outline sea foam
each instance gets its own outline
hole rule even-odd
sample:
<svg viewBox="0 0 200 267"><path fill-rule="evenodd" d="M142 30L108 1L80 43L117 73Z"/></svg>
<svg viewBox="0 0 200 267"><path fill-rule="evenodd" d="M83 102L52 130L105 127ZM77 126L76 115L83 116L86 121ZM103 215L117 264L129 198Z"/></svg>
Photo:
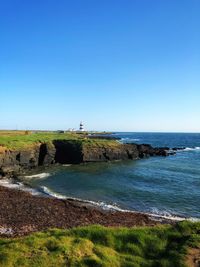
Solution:
<svg viewBox="0 0 200 267"><path fill-rule="evenodd" d="M194 148L191 147L187 147L182 150L184 151L196 151L200 150L200 147L192 147Z"/></svg>
<svg viewBox="0 0 200 267"><path fill-rule="evenodd" d="M152 217L159 220L165 219L175 221L181 221L190 219L191 218L186 218L186 217L175 214L171 211L165 211L159 210L156 208L152 208L150 212L148 213L147 214Z"/></svg>
<svg viewBox="0 0 200 267"><path fill-rule="evenodd" d="M7 187L7 188L16 189L31 193L33 195L38 195L41 193L36 189L34 189L23 184L23 183L15 181L12 179L4 179L0 180L0 186Z"/></svg>
<svg viewBox="0 0 200 267"><path fill-rule="evenodd" d="M24 176L24 178L31 179L44 179L50 176L50 173L40 173L38 174L31 175L27 176Z"/></svg>
<svg viewBox="0 0 200 267"><path fill-rule="evenodd" d="M168 211L161 211L155 208L150 212L143 212L130 210L121 208L115 204L109 204L102 201L83 200L83 199L73 197L65 196L61 194L55 192L45 186L41 186L38 190L29 187L20 182L17 182L11 179L3 179L1 180L0 181L0 186L2 186L13 189L16 189L31 193L33 195L41 195L41 193L58 199L68 200L72 200L77 201L95 206L108 211L118 211L123 212L138 213L145 214L156 220L161 221L164 219L174 221L179 221L188 220L194 222L199 222L200 218L188 217L190 218L180 216Z"/></svg>
<svg viewBox="0 0 200 267"><path fill-rule="evenodd" d="M177 215L172 212L166 211L160 211L157 209L152 209L152 212L143 212L126 209L121 208L115 204L109 204L102 201L83 200L83 199L72 197L68 197L54 192L47 187L45 186L41 186L41 191L46 194L52 197L54 197L58 199L71 200L77 201L95 206L107 211L116 211L134 213L140 213L148 216L155 220L159 221L166 220L179 222L178 221L190 220L188 221L196 222L200 221L200 218L189 217L185 217Z"/></svg>
<svg viewBox="0 0 200 267"><path fill-rule="evenodd" d="M54 192L47 187L45 186L41 186L40 189L44 194L51 196L58 199L66 199L68 198L60 194Z"/></svg>
<svg viewBox="0 0 200 267"><path fill-rule="evenodd" d="M52 197L54 197L58 199L65 199L78 201L84 203L91 204L95 206L99 207L105 210L112 210L124 212L133 212L133 211L121 209L121 208L114 204L108 204L102 201L97 201L88 200L72 197L61 195L63 194L56 193L47 187L45 186L41 186L40 188L42 192Z"/></svg>

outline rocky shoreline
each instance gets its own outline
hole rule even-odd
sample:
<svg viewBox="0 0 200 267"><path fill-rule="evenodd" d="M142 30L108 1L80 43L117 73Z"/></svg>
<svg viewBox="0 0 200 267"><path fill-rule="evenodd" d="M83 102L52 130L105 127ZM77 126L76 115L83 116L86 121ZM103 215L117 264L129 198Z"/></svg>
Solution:
<svg viewBox="0 0 200 267"><path fill-rule="evenodd" d="M124 226L128 227L137 226L152 226L161 223L172 223L172 221L163 219L158 222L150 216L138 212L106 211L88 203L68 199L64 200L42 196L34 196L27 192L0 186L0 235L7 236L19 236L28 234L32 232L46 230L50 228L60 228L65 229L74 227L94 224L98 224L106 226ZM0 149L0 174L1 178L8 177L16 177L21 173L40 168L47 168L56 164L76 164L90 162L102 162L116 160L132 160L152 156L167 156L175 153L176 149L171 150L168 148L154 148L150 145L146 144L122 144L115 141L113 146L109 143L87 143L70 140L56 140L51 143L43 143L35 144L31 148L24 150L16 150Z"/></svg>
<svg viewBox="0 0 200 267"><path fill-rule="evenodd" d="M77 164L89 162L101 162L117 160L135 160L141 158L152 156L167 156L170 154L175 154L175 150L169 150L169 148L155 148L148 144L122 144L116 141L109 142L93 142L93 140L84 140L80 141L74 140L55 140L50 143L36 143L25 149L15 149L13 150L0 146L0 177L9 176L14 177L23 172L41 167L47 167L56 164Z"/></svg>
<svg viewBox="0 0 200 267"><path fill-rule="evenodd" d="M49 197L39 196L34 196L29 193L14 189L7 188L0 186L0 201L1 205L0 212L0 236L22 236L34 232L46 230L52 228L68 229L74 227L95 224L112 227L113 226L117 227L122 226L126 227L141 226L151 226L156 225L160 222L154 220L148 215L136 212L107 211L86 203L73 200L63 200Z"/></svg>

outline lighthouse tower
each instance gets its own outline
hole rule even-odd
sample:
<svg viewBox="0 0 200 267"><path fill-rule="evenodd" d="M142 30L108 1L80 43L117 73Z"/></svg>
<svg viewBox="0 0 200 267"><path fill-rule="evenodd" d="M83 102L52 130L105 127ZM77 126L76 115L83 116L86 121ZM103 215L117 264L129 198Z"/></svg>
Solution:
<svg viewBox="0 0 200 267"><path fill-rule="evenodd" d="M80 130L81 132L85 131L84 128L84 126L82 122L80 122L79 132Z"/></svg>

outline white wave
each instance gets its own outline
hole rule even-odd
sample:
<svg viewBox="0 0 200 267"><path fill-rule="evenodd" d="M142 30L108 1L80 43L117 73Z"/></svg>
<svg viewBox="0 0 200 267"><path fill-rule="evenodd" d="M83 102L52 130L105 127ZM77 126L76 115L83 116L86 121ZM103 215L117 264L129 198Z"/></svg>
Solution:
<svg viewBox="0 0 200 267"><path fill-rule="evenodd" d="M11 179L3 179L1 180L0 181L0 185L8 188L18 189L18 188L22 187L23 184L19 182L15 182Z"/></svg>
<svg viewBox="0 0 200 267"><path fill-rule="evenodd" d="M106 204L106 203L101 201L97 202L89 200L85 200L78 198L66 196L56 193L51 190L47 187L45 186L41 186L41 191L50 196L54 197L58 199L64 199L73 200L77 201L94 205L99 207L105 210L112 210L126 212L133 212L129 210L125 210L120 208L116 205Z"/></svg>
<svg viewBox="0 0 200 267"><path fill-rule="evenodd" d="M40 194L37 190L30 187L24 185L23 183L15 181L12 179L4 179L0 180L0 186L7 187L7 188L16 189L31 193L33 195L38 195Z"/></svg>
<svg viewBox="0 0 200 267"><path fill-rule="evenodd" d="M108 204L102 201L97 201L97 202L90 200L85 200L78 198L73 197L65 196L61 194L54 192L47 187L45 186L41 186L40 189L42 190L37 190L29 187L20 182L17 182L11 179L4 179L0 180L0 186L2 186L13 189L18 189L27 192L31 193L33 195L41 195L41 192L45 194L58 199L69 200L73 200L92 205L108 211L116 211L134 213L138 213L144 214L151 217L152 219L156 220L161 221L165 219L173 221L181 221L188 220L194 222L200 222L200 218L190 217L182 217L178 215L173 214L172 212L164 211L159 211L158 209L154 208L153 207L152 212L142 212L124 209L121 208L115 204Z"/></svg>
<svg viewBox="0 0 200 267"><path fill-rule="evenodd" d="M178 221L190 220L188 221L196 222L200 221L200 218L188 217L182 217L174 214L170 212L164 211L158 211L158 209L152 209L152 212L148 213L149 212L142 212L125 209L120 208L120 207L115 204L108 204L102 201L97 201L85 200L78 198L65 196L54 192L47 187L43 186L41 188L44 193L50 196L54 197L58 199L71 200L73 200L92 205L100 208L107 211L116 211L134 213L140 213L149 216L153 219L158 221L162 221L163 219L168 220L175 221L179 222Z"/></svg>
<svg viewBox="0 0 200 267"><path fill-rule="evenodd" d="M196 222L200 221L200 218L190 217L185 217L174 214L172 213L174 212L166 211L161 211L156 208L154 208L153 207L152 212L148 213L145 213L153 218L157 219L159 221L163 219L165 219L173 221L178 221L176 222L181 221L187 220L189 221Z"/></svg>
<svg viewBox="0 0 200 267"><path fill-rule="evenodd" d="M144 213L146 214L151 217L151 218L156 220L161 221L164 219L171 221L177 221L175 222L187 220L192 220L193 218L182 217L177 216L173 215L163 215L151 213ZM194 218L194 219L198 219L196 218Z"/></svg>
<svg viewBox="0 0 200 267"><path fill-rule="evenodd" d="M93 203L98 206L105 210L110 210L124 212L134 212L134 211L123 209L119 207L118 206L113 204L114 205L110 204L107 204L103 202L95 202L89 201L92 203Z"/></svg>
<svg viewBox="0 0 200 267"><path fill-rule="evenodd" d="M42 192L50 196L54 197L58 199L66 199L68 198L60 194L54 192L47 187L45 186L41 186L40 188Z"/></svg>
<svg viewBox="0 0 200 267"><path fill-rule="evenodd" d="M192 147L194 148L190 147L187 147L182 150L184 151L193 151L200 150L200 147Z"/></svg>
<svg viewBox="0 0 200 267"><path fill-rule="evenodd" d="M170 152L176 152L176 153L180 152L184 152L185 150L185 152L190 151L200 151L200 147L186 147L184 148L180 148L176 150L174 149L170 149Z"/></svg>
<svg viewBox="0 0 200 267"><path fill-rule="evenodd" d="M44 179L50 176L50 173L41 173L39 174L32 175L26 176L24 176L24 178L31 179Z"/></svg>

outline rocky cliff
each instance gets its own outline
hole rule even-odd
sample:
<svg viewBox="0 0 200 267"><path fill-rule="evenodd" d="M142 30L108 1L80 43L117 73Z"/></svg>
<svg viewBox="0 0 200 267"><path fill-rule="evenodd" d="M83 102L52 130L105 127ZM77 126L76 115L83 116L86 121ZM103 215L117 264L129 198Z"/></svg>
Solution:
<svg viewBox="0 0 200 267"><path fill-rule="evenodd" d="M54 140L53 142L45 143L37 143L26 149L18 150L10 150L0 146L0 176L10 175L11 176L15 175L23 171L29 170L35 168L39 166L47 166L58 163L59 164L77 164L87 162L101 162L113 160L119 160L136 159L156 155L165 156L169 153L163 148L153 148L152 146L145 144L141 145L133 144L121 144L117 142L112 143L106 142L81 141L73 140Z"/></svg>

